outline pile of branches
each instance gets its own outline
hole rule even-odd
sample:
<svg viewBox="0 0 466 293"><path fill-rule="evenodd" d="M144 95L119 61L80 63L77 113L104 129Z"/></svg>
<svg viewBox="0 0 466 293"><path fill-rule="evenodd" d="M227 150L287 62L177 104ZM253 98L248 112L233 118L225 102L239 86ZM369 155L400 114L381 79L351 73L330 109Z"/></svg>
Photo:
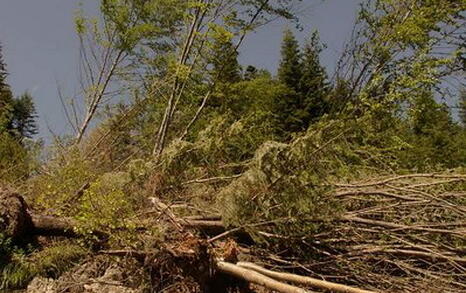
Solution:
<svg viewBox="0 0 466 293"><path fill-rule="evenodd" d="M355 292L464 292L466 288L466 176L461 171L426 174L412 174L377 177L350 183L329 183L333 187L321 200L337 203L340 211L332 218L319 219L318 214L303 220L312 225L320 225L316 233L301 236L276 233L287 230L278 226L289 226L294 217L272 221L252 222L237 226L226 227L221 216L197 217L176 220L183 226L197 229L213 247L220 247L224 250L223 240L231 237L239 243L238 250L247 255L247 262L240 258L230 257L217 259L216 266L218 270L249 282L256 283L279 292L308 292L306 287L314 291ZM169 211L166 206L160 210ZM170 218L175 219L175 215L171 214Z"/></svg>
<svg viewBox="0 0 466 293"><path fill-rule="evenodd" d="M345 211L335 228L327 232L315 235L314 240L328 247L332 255L322 258L322 262L332 262L340 266L340 270L332 270L338 266L320 266L329 269L329 273L350 269L354 273L353 278L359 283L367 283L376 288L414 292L422 289L431 292L439 291L464 292L466 288L466 216L466 175L458 174L410 174L366 181L352 184L335 184L338 190L331 196L337 197L344 206Z"/></svg>
<svg viewBox="0 0 466 293"><path fill-rule="evenodd" d="M257 231L262 237L281 239L283 251L272 254L263 249L260 255L267 258L269 265L338 282L366 288L377 291L396 292L465 292L466 285L466 174L414 174L377 178L349 184L334 183L335 190L325 196L340 202L344 209L343 213L326 223L318 233L297 239L290 236ZM286 243L301 243L302 249L308 253L305 257L292 254L295 248L287 247Z"/></svg>

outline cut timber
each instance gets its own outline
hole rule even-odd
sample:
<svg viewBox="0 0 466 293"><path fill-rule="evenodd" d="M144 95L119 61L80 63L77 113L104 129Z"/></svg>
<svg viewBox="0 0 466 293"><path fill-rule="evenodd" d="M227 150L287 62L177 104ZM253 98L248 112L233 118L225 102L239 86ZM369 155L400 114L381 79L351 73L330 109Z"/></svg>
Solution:
<svg viewBox="0 0 466 293"><path fill-rule="evenodd" d="M297 283L335 292L348 293L375 293L374 291L370 291L351 287L348 286L330 282L308 277L301 276L287 273L283 273L271 271L252 263L246 262L240 262L236 264L239 267L255 271L263 275L282 281Z"/></svg>
<svg viewBox="0 0 466 293"><path fill-rule="evenodd" d="M256 284L281 293L308 293L313 292L304 289L283 283L261 274L253 270L248 269L229 263L221 261L218 261L216 265L218 270L223 273L230 275L248 282Z"/></svg>

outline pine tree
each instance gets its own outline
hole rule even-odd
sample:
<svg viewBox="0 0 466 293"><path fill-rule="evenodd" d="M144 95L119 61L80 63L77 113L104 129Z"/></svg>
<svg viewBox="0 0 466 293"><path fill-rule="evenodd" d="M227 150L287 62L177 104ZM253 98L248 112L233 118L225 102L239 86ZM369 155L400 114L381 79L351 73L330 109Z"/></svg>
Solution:
<svg viewBox="0 0 466 293"><path fill-rule="evenodd" d="M278 70L278 81L286 87L287 91L281 95L277 96L274 105L274 111L278 121L281 134L285 140L289 138L290 134L304 130L303 121L299 118L302 116L301 112L305 111L300 103L299 90L299 84L302 76L300 63L301 55L299 45L292 32L287 28L284 32L281 48L281 59Z"/></svg>
<svg viewBox="0 0 466 293"><path fill-rule="evenodd" d="M305 45L303 54L302 67L302 74L299 86L300 102L303 110L301 119L306 127L313 121L321 117L324 113L328 112L328 105L327 98L329 91L329 87L327 81L327 75L325 69L320 65L319 55L323 48L320 44L317 32L314 32L309 40Z"/></svg>
<svg viewBox="0 0 466 293"><path fill-rule="evenodd" d="M282 56L278 73L278 80L288 87L290 91L287 95L277 102L278 107L277 114L280 118L284 131L289 132L294 132L306 130L312 121L316 120L328 111L328 105L327 98L329 91L326 72L320 63L319 55L322 50L317 33L314 33L309 41L305 46L303 54L300 51L299 44L290 30L285 30L283 39L281 52Z"/></svg>

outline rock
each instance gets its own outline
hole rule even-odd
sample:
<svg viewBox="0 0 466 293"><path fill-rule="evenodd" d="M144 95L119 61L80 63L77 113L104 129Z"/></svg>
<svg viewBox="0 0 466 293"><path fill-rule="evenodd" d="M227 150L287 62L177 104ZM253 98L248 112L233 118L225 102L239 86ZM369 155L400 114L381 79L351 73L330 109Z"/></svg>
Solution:
<svg viewBox="0 0 466 293"><path fill-rule="evenodd" d="M85 292L88 293L136 293L140 291L134 289L123 286L120 282L123 278L123 273L120 268L116 267L109 267L103 276L97 279L93 280L91 284L84 285Z"/></svg>
<svg viewBox="0 0 466 293"><path fill-rule="evenodd" d="M55 280L47 278L39 277L35 277L29 284L27 288L26 293L55 293L56 291Z"/></svg>

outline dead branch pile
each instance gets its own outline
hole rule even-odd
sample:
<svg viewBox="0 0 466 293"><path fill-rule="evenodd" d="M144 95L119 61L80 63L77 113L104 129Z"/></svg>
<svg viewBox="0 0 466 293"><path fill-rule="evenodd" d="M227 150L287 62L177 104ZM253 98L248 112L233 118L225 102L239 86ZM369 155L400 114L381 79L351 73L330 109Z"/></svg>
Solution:
<svg viewBox="0 0 466 293"><path fill-rule="evenodd" d="M257 263L296 274L285 274L264 269L254 264L241 262L236 264L217 262L217 267L220 271L251 282L260 284L270 289L283 292L306 292L304 288L338 291L338 287L362 288L379 292L464 292L466 285L466 177L463 173L446 172L444 173L393 175L349 183L329 183L331 190L321 198L338 205L333 218L321 218L317 215L299 215L302 221L307 221L309 225L320 225L314 234L302 235L281 234L276 231L288 231L276 226L287 225L295 220L291 217L274 221L251 222L238 226L225 227L220 218L180 220L181 225L197 229L211 238L207 241L214 245L225 238L235 237L240 243L246 230L256 242L253 246L245 244L247 253ZM290 282L296 285L281 288L281 284ZM256 273L266 277L258 279Z"/></svg>
<svg viewBox="0 0 466 293"><path fill-rule="evenodd" d="M369 283L372 287L394 291L404 291L419 292L423 287L426 292L444 292L447 288L451 292L464 292L466 286L466 176L459 174L410 174L366 181L350 184L336 184L336 192L329 196L337 197L346 210L334 228L314 236L313 242L321 246L320 263L313 263L309 268L325 268L327 274L354 272L352 279L359 283Z"/></svg>
<svg viewBox="0 0 466 293"><path fill-rule="evenodd" d="M461 174L411 174L374 179L350 184L334 184L335 190L326 196L336 200L343 205L344 212L324 224L318 233L297 239L289 236L276 234L265 231L255 231L263 237L282 239L281 252L268 257L270 262L285 269L292 269L299 272L323 277L327 279L372 289L391 292L465 292L466 285L466 176ZM305 257L293 255L293 247L287 247L286 242L301 245L307 253ZM319 222L318 218L312 217L309 222Z"/></svg>

